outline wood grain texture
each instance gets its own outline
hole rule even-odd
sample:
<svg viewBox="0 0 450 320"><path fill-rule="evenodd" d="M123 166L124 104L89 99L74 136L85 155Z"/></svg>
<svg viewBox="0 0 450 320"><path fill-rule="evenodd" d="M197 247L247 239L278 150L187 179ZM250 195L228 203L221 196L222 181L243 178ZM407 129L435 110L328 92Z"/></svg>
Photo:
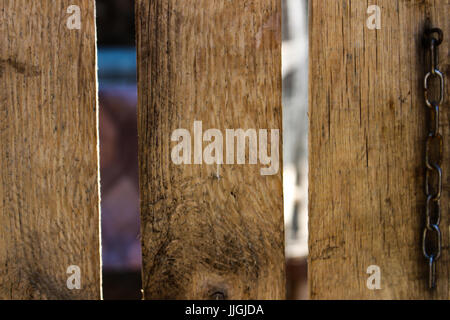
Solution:
<svg viewBox="0 0 450 320"><path fill-rule="evenodd" d="M76 0L49 1L0 0L0 31L1 36L0 57L0 219L0 299L97 299L101 298L99 234L99 210L97 142L96 59L94 1ZM69 30L65 24L70 15L66 9L71 5L78 5L81 9L82 30ZM81 270L81 290L68 290L66 283L68 278L67 267L77 265Z"/></svg>
<svg viewBox="0 0 450 320"><path fill-rule="evenodd" d="M311 0L310 5L310 74L309 105L310 127L309 146L310 150L309 205L309 276L310 296L314 299L353 299L357 298L380 299L450 299L449 221L450 163L449 59L450 27L448 16L449 0L412 1L400 0L357 1ZM423 95L423 79L428 67L421 44L426 18L445 32L445 42L440 47L440 67L447 79L446 100L441 109L440 124L445 143L443 170L444 185L441 228L443 239L442 256L438 264L438 288L432 293L427 288L427 266L421 250L421 238L425 222L424 167L424 156L426 132L426 108ZM381 30L370 30L366 27L367 9L372 3L381 7ZM381 290L368 290L366 269L371 265L378 265L381 269Z"/></svg>
<svg viewBox="0 0 450 320"><path fill-rule="evenodd" d="M281 0L230 0L188 0L184 1L166 0L145 1L137 0L136 4L137 30L139 112L139 162L140 168L143 262L143 290L145 299L212 299L216 298L235 299L277 299L285 297L284 263L284 238L281 167L277 175L260 176L260 165L174 165L171 160L171 149L177 144L169 140L174 129L184 128L193 133L193 120L203 121L203 129L217 128L225 134L225 129L281 129Z"/></svg>

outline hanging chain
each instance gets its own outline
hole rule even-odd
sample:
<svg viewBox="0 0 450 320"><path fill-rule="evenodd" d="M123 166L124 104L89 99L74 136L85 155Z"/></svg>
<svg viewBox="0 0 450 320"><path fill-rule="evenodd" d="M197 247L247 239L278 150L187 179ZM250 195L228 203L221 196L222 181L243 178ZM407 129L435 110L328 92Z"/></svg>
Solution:
<svg viewBox="0 0 450 320"><path fill-rule="evenodd" d="M441 216L442 173L443 151L443 139L439 127L439 115L440 107L444 100L444 77L442 73L438 68L438 48L443 40L443 34L441 29L434 28L425 31L426 44L430 59L430 71L425 75L424 82L424 94L425 100L429 114L428 135L426 142L426 153L425 158L426 172L425 177L426 209L426 225L423 232L422 247L423 253L428 262L429 274L428 283L430 290L436 287L436 263L439 259L441 255L442 243L442 235L439 227ZM430 98L430 79L437 78L439 83L437 100Z"/></svg>

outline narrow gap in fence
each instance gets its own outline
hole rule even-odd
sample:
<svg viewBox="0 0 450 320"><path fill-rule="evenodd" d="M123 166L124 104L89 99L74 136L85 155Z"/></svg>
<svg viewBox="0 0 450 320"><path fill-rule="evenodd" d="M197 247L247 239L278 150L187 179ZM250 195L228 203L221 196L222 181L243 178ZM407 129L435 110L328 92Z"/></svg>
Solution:
<svg viewBox="0 0 450 320"><path fill-rule="evenodd" d="M100 115L100 157L102 201L102 239L103 285L104 299L141 299L141 261L138 167L137 146L137 113L136 60L134 24L134 1L125 1L97 0L97 17Z"/></svg>

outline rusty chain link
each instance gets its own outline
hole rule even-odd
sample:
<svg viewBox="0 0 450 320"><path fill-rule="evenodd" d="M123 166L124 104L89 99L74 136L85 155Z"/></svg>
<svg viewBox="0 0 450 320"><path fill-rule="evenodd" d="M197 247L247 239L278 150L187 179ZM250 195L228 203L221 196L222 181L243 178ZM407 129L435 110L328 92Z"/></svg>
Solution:
<svg viewBox="0 0 450 320"><path fill-rule="evenodd" d="M441 29L433 28L425 31L426 46L430 56L430 71L425 75L424 82L424 94L425 100L429 114L429 119L428 136L426 142L426 150L425 161L426 169L425 180L426 208L425 212L426 216L426 224L423 232L422 245L423 253L428 262L429 274L428 281L428 285L431 290L436 287L436 263L439 259L441 255L442 245L442 237L439 225L441 217L442 172L443 152L443 139L439 127L439 117L440 107L444 100L444 77L442 73L438 68L438 48L443 40L443 34ZM430 98L430 81L433 77L439 80L439 92L437 100Z"/></svg>

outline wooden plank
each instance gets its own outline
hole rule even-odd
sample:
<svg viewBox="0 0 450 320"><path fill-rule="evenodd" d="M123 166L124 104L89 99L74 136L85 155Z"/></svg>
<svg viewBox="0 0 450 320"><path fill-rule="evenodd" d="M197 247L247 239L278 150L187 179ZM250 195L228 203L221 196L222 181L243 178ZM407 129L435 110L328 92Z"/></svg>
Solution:
<svg viewBox="0 0 450 320"><path fill-rule="evenodd" d="M0 299L99 299L101 295L101 283L99 227L99 194L98 189L96 57L94 1L74 0L49 1L0 0L0 30L1 36L0 57L0 142ZM76 12L67 13L69 5L78 5L80 9L81 29L68 29L67 22ZM67 282L70 276L78 276L69 266L79 266L81 289L68 289ZM76 285L74 277L70 283Z"/></svg>
<svg viewBox="0 0 450 320"><path fill-rule="evenodd" d="M281 3L276 0L229 0L189 0L185 1L165 0L148 1L138 0L136 4L139 98L138 116L143 258L143 289L145 299L179 299L183 298L202 299L251 299L283 298L285 294L284 277L284 233L282 210L282 187L281 168L273 175L261 175L261 163L250 165L248 154L245 164L186 164L176 165L170 157L177 143L170 140L175 129L185 128L194 137L194 121L202 121L203 131L216 127L225 136L226 129L281 129ZM209 144L200 140L199 145L205 148ZM278 152L281 164L281 143Z"/></svg>
<svg viewBox="0 0 450 320"><path fill-rule="evenodd" d="M366 26L368 3L363 1L312 0L310 4L310 79L309 100L310 129L309 144L310 151L309 218L309 276L310 296L314 299L351 299L355 298L384 299L450 299L449 219L450 150L446 148L443 164L444 188L441 228L443 237L443 253L438 265L438 286L434 292L427 289L427 266L421 250L421 238L425 221L424 168L424 147L426 135L426 111L422 86L427 64L420 44L426 19L444 30L446 40L440 47L441 67L447 78L446 101L441 110L440 124L447 147L450 140L450 116L448 95L450 26L448 18L449 0L421 1L392 0L374 1L381 9L381 30L371 30ZM370 275L365 272L370 265L379 265L381 273L381 290L369 290L366 284Z"/></svg>

